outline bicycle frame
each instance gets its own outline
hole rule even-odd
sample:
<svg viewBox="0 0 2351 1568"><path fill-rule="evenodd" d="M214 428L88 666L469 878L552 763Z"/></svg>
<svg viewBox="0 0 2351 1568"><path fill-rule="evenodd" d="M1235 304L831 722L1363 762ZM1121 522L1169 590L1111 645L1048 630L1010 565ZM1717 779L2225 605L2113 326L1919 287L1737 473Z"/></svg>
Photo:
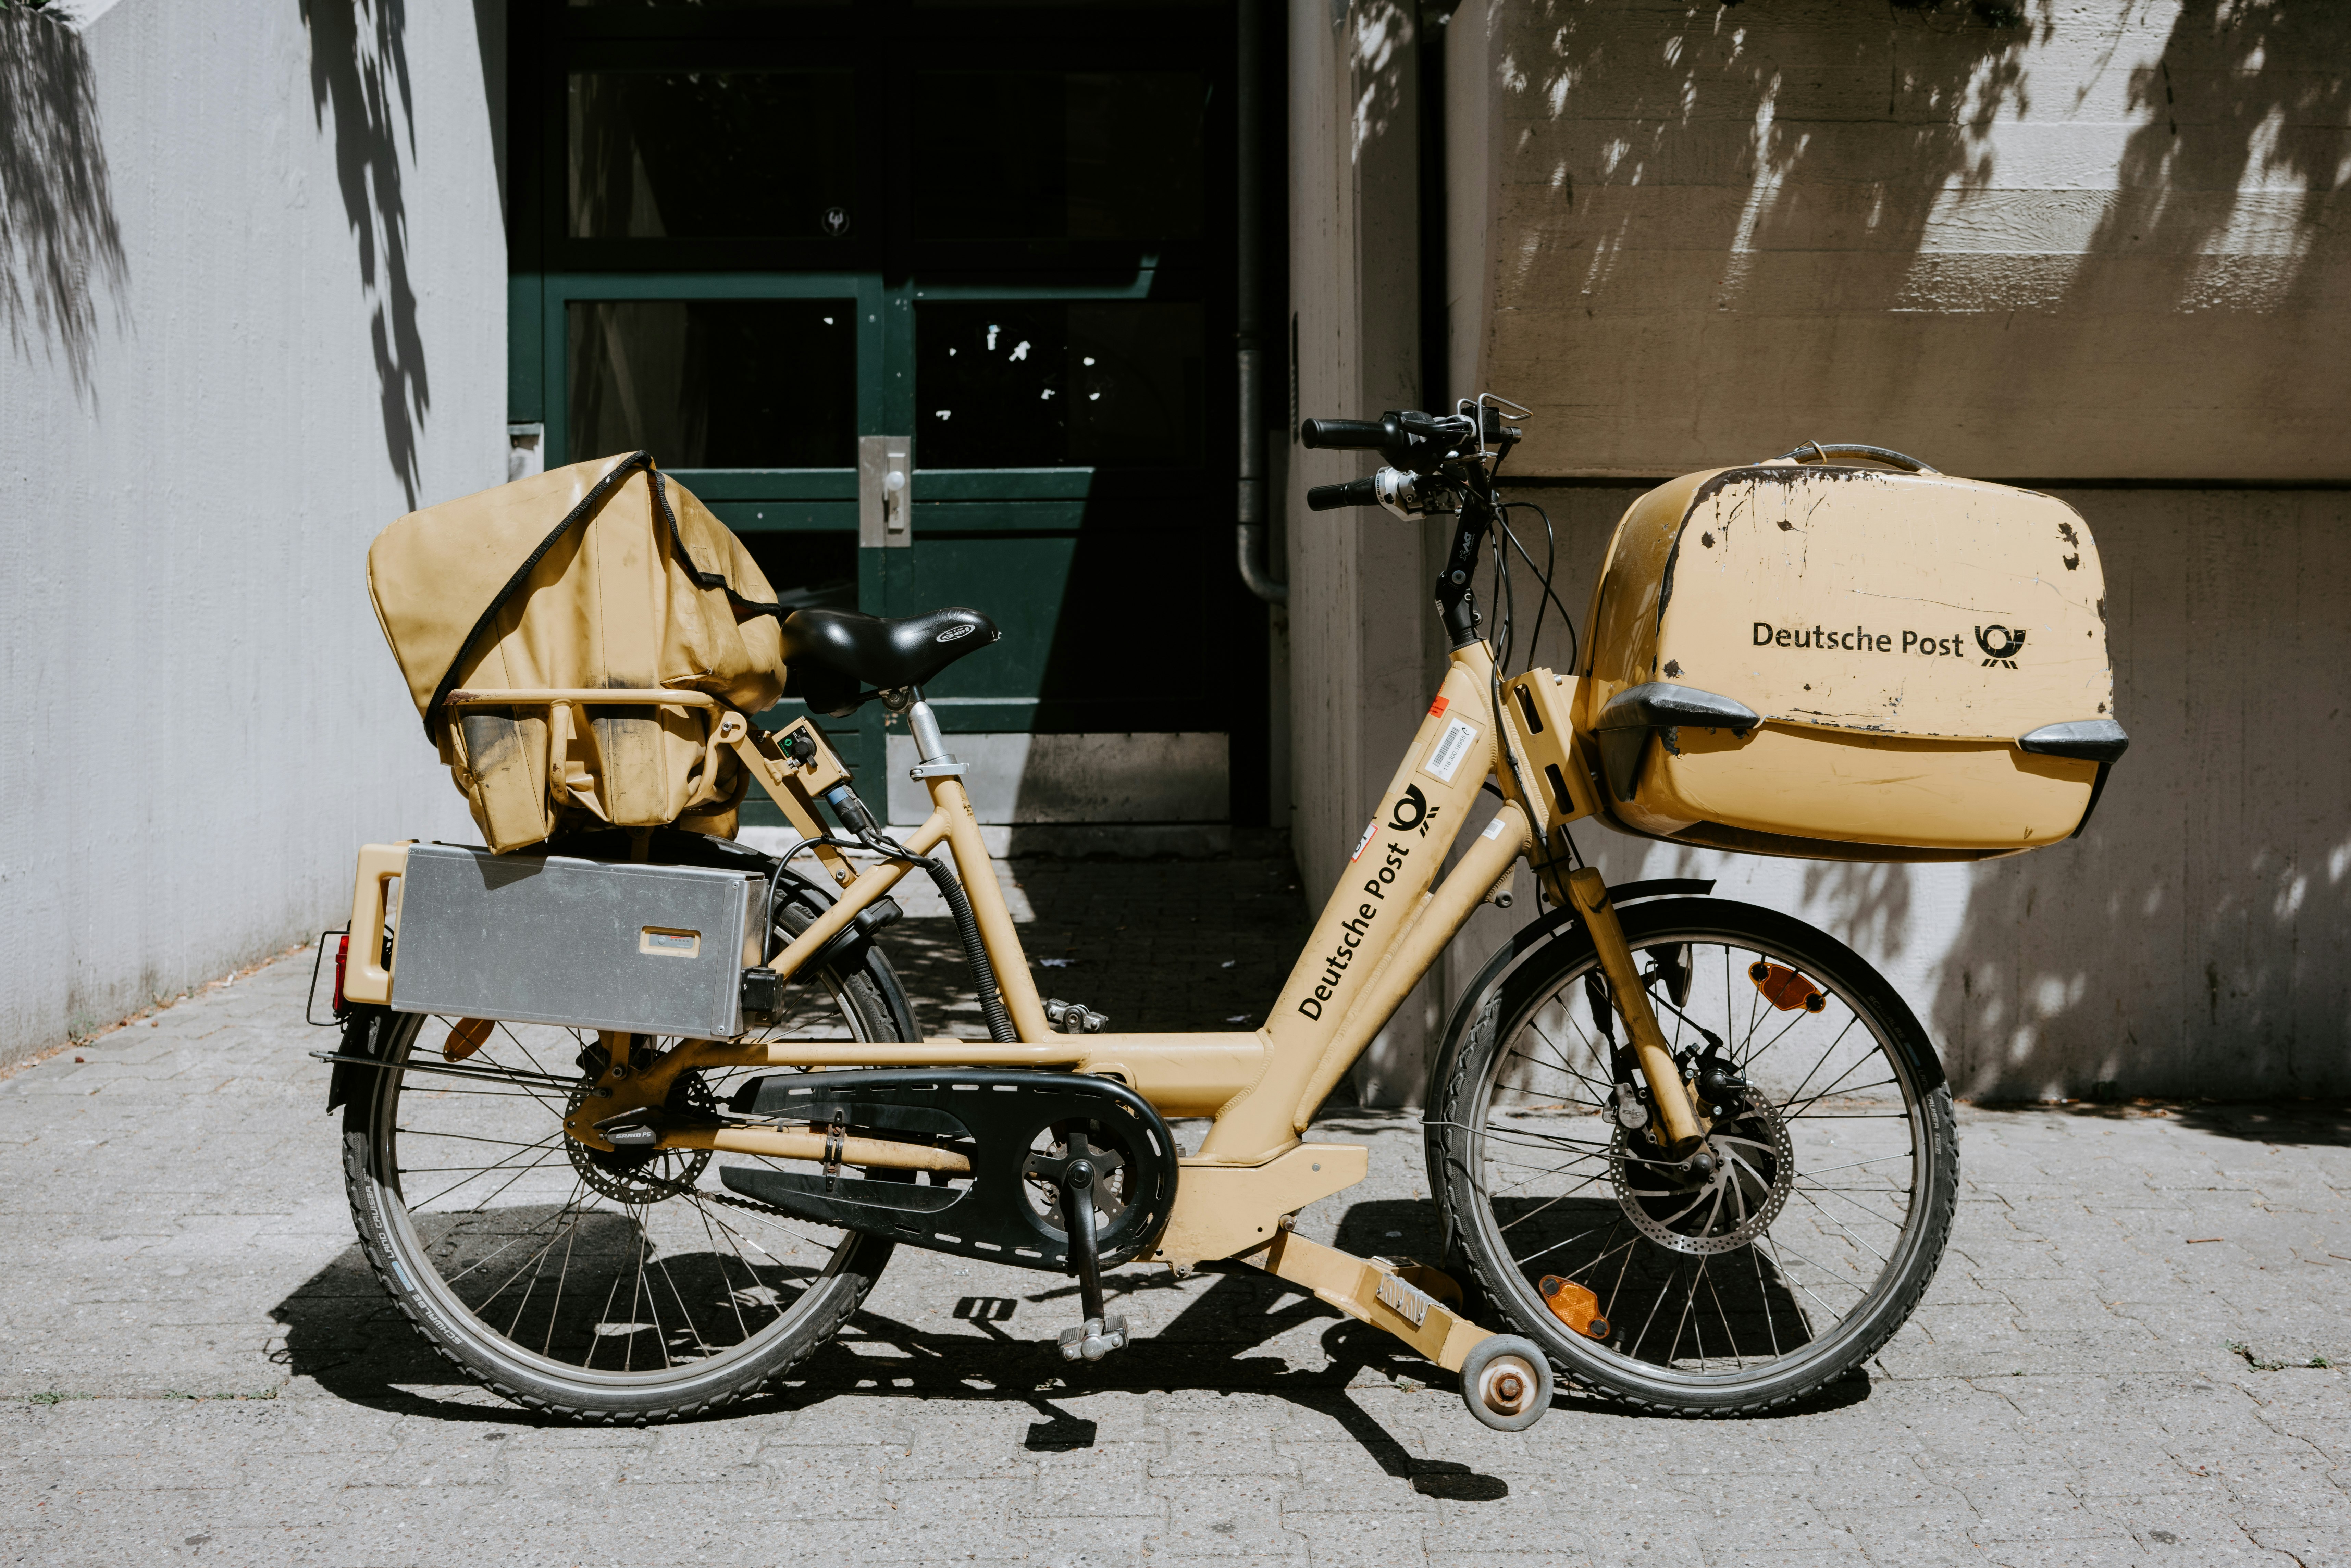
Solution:
<svg viewBox="0 0 2351 1568"><path fill-rule="evenodd" d="M566 1124L571 1137L607 1147L594 1123L637 1104L661 1104L678 1073L697 1067L1035 1067L1122 1079L1167 1116L1213 1120L1197 1155L1183 1159L1174 1211L1150 1258L1186 1272L1202 1262L1239 1258L1287 1279L1352 1316L1390 1332L1451 1371L1489 1334L1436 1301L1452 1282L1408 1260L1358 1260L1293 1235L1288 1217L1367 1176L1364 1146L1302 1142L1318 1107L1479 905L1507 887L1520 859L1531 863L1554 902L1573 906L1590 932L1669 1142L1687 1148L1704 1132L1682 1073L1666 1047L1598 872L1568 868L1546 851L1558 828L1591 811L1591 774L1559 706L1539 713L1550 671L1533 671L1498 689L1489 647L1447 608L1456 643L1445 679L1264 1024L1251 1032L1061 1033L1050 1026L956 765L926 756L921 768L934 810L902 846L920 857L946 844L964 886L1018 1040L898 1042L688 1040L641 1071L606 1074L614 1096L588 1100ZM815 800L846 774L807 720L792 727L814 742L799 761L732 710L713 731L713 745L731 748L805 840L826 838ZM787 981L914 868L912 859L892 857L858 868L829 845L818 851L839 890L836 901L769 961ZM393 974L381 965L388 881L400 874L405 845L369 845L360 852L346 994L353 1000L389 1005ZM811 1159L823 1141L808 1133L728 1126L680 1135L675 1145ZM642 703L711 707L702 693L548 691L452 694L452 703ZM935 1148L863 1143L856 1163L948 1169ZM1489 778L1503 801L1447 874L1437 875ZM1530 796L1520 774L1547 757L1565 760L1534 771L1549 780L1549 799ZM918 695L908 707L918 737L937 733Z"/></svg>

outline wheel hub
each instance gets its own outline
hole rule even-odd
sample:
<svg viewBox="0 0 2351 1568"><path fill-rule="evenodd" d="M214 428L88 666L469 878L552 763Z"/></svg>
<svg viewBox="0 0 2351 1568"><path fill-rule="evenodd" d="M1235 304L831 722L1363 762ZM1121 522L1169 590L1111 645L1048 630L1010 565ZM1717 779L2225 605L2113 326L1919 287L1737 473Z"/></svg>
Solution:
<svg viewBox="0 0 2351 1568"><path fill-rule="evenodd" d="M711 1160L711 1150L665 1151L655 1149L599 1149L573 1139L565 1139L571 1165L582 1182L598 1194L620 1203L640 1206L673 1197L691 1189ZM716 1099L697 1071L681 1072L664 1103L668 1111L703 1114L716 1120ZM585 1082L572 1095L567 1109L567 1119L581 1106L591 1089Z"/></svg>
<svg viewBox="0 0 2351 1568"><path fill-rule="evenodd" d="M1652 1140L1647 1128L1616 1130L1610 1151L1610 1174L1620 1205L1635 1227L1657 1244L1676 1252L1695 1255L1725 1253L1745 1246L1769 1228L1792 1191L1795 1167L1791 1139L1776 1110L1754 1091L1741 1091L1729 1115L1716 1122L1697 1158L1675 1162Z"/></svg>

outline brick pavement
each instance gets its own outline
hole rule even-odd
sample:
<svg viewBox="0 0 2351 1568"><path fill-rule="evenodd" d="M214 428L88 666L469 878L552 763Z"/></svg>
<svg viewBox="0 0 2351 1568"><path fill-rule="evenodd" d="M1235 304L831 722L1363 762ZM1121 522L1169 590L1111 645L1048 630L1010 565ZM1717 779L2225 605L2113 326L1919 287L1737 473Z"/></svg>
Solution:
<svg viewBox="0 0 2351 1568"><path fill-rule="evenodd" d="M715 1420L636 1432L546 1427L449 1376L387 1308L352 1248L313 1035L298 1022L308 956L286 960L0 1082L0 1264L8 1281L0 1341L0 1553L13 1563L669 1563L874 1561L1571 1563L2314 1563L2351 1562L2351 1405L2340 1372L2303 1364L2351 1360L2351 1118L2337 1108L1962 1111L1964 1193L1950 1253L1921 1312L1867 1369L1802 1410L1767 1420L1700 1424L1631 1417L1573 1396L1524 1436L1476 1427L1444 1375L1262 1277L1118 1275L1141 1342L1099 1366L1071 1372L1040 1346L1073 1312L1065 1281L902 1250L855 1324L782 1392ZM1304 911L1280 862L1132 864L1016 862L1035 954L1075 960L1049 982L1135 1027L1209 1025L1266 1005ZM1432 1249L1431 1219L1409 1118L1357 1113L1328 1119L1319 1134L1372 1145L1372 1180L1307 1215L1308 1232L1363 1251ZM891 933L913 980L936 974L945 923L913 919ZM1122 980L1107 961L1123 945L1155 960Z"/></svg>

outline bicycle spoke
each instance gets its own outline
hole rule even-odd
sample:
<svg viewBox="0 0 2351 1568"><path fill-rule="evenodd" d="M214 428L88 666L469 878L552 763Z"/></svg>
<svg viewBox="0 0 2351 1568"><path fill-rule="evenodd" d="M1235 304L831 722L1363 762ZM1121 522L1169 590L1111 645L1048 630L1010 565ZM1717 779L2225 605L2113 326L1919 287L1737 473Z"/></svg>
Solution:
<svg viewBox="0 0 2351 1568"><path fill-rule="evenodd" d="M1643 977L1672 1051L1715 1050L1701 1019L1720 1019L1724 1059L1750 1075L1752 1097L1715 1123L1707 1138L1715 1164L1698 1167L1662 1155L1652 1124L1615 1125L1612 1061L1603 1042L1580 1025L1593 957L1557 973L1487 1048L1479 1101L1457 1112L1479 1181L1466 1187L1484 1208L1477 1230L1506 1257L1505 1289L1530 1291L1541 1272L1590 1284L1612 1327L1607 1341L1573 1353L1673 1377L1733 1383L1818 1352L1823 1337L1843 1333L1887 1282L1919 1208L1922 1139L1929 1134L1878 1014L1865 1014L1813 958L1716 938L1687 938L1656 925L1626 934L1638 953L1679 948L1688 956L1689 993L1675 998L1661 963ZM1802 973L1834 1005L1787 1018L1748 974L1758 960ZM1907 1121L1910 1134L1820 1127L1821 1123ZM1564 1094L1560 1105L1529 1104L1541 1088ZM1439 1136L1457 1123L1431 1121Z"/></svg>

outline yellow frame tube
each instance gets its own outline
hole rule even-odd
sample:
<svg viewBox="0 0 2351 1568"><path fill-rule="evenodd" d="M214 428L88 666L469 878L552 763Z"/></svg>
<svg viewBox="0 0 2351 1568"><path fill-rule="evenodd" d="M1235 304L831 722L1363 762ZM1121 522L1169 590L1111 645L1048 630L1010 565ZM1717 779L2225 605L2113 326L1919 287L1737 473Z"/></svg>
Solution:
<svg viewBox="0 0 2351 1568"><path fill-rule="evenodd" d="M1617 1011L1625 1021L1637 1062L1649 1086L1671 1154L1687 1155L1706 1134L1655 1016L1600 872L1587 865L1569 873L1565 880L1575 908L1585 919Z"/></svg>
<svg viewBox="0 0 2351 1568"><path fill-rule="evenodd" d="M1280 1229L1257 1266L1302 1289L1347 1315L1391 1333L1447 1371L1459 1371L1470 1351L1491 1333L1456 1312L1408 1278L1405 1270L1385 1260L1364 1260L1307 1239L1286 1227Z"/></svg>
<svg viewBox="0 0 2351 1568"><path fill-rule="evenodd" d="M940 775L927 779L936 821L944 814L956 866L997 978L998 990L1019 1039L1029 1041L1050 1039L1054 1032L1047 1019L1028 962L974 811L959 778Z"/></svg>
<svg viewBox="0 0 2351 1568"><path fill-rule="evenodd" d="M864 869L841 888L838 900L770 961L770 967L786 979L860 914L889 892L912 868L911 862L891 859ZM948 834L948 825L941 813L935 811L932 818L904 841L914 853L925 854Z"/></svg>
<svg viewBox="0 0 2351 1568"><path fill-rule="evenodd" d="M827 1134L755 1127L685 1128L665 1134L661 1146L669 1149L707 1149L780 1158L823 1162L831 1141ZM950 1174L969 1174L968 1158L951 1150L892 1140L843 1136L837 1151L840 1164L869 1167L928 1170Z"/></svg>
<svg viewBox="0 0 2351 1568"><path fill-rule="evenodd" d="M699 691L651 688L518 688L493 691L455 690L443 699L444 706L566 705L632 706L669 706L708 708L721 706L716 697Z"/></svg>

